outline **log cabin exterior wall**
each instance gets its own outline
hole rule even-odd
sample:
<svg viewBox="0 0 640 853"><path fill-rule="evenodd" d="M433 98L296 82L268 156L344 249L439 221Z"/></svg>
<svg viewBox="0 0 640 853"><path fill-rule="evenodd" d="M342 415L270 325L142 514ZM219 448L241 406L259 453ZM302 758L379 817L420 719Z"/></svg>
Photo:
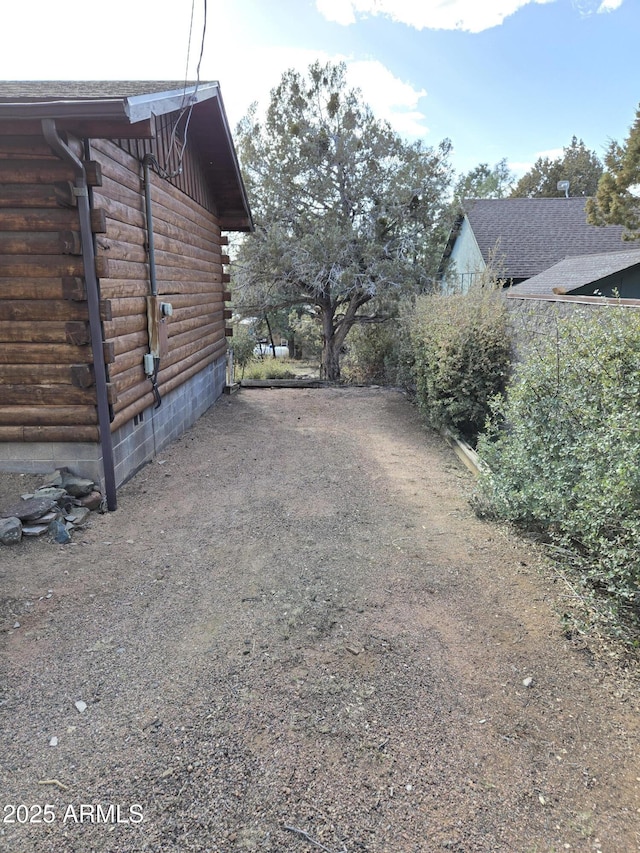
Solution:
<svg viewBox="0 0 640 853"><path fill-rule="evenodd" d="M145 298L150 294L149 264L143 186L143 166L138 157L153 147L148 142L133 155L110 140L93 140L91 157L101 165L102 185L93 189L93 206L105 212L106 232L97 236L96 247L97 258L102 259L101 297L109 302L112 319L104 324L105 341L113 343L115 358L109 369L109 380L115 391L112 431L156 403L151 384L143 369L143 356L149 349ZM151 193L158 295L173 306L174 312L167 324L169 352L161 361L157 381L161 397L226 354L223 271L223 239L217 217L168 181L151 171ZM195 169L187 155L185 173Z"/></svg>
<svg viewBox="0 0 640 853"><path fill-rule="evenodd" d="M21 442L98 441L95 391L79 383L78 377L88 370L92 361L86 297L82 280L84 273L80 246L79 221L71 190L72 171L54 155L41 137L0 134L0 442Z"/></svg>
<svg viewBox="0 0 640 853"><path fill-rule="evenodd" d="M151 286L142 160L149 153L171 170L172 127L182 112L161 111L177 101L171 89L147 96L141 84L76 84L88 100L63 101L57 127L75 156L82 160L89 190L92 239L99 300L101 341L107 376L99 386L108 395L107 432L113 437L106 443L95 380L89 319L95 328L95 315L88 306L74 168L50 148L43 135L43 124L26 113L32 108L39 117L43 105L17 99L20 109L0 98L0 470L46 472L63 464L100 482L108 464L119 485L188 427L220 396L225 384L228 282L225 229L247 231L254 228L216 83L192 87L193 119L180 173L169 179L150 169L151 197L158 299L173 305L173 315L166 321L167 345L160 360L155 389L142 364L150 348L147 314ZM117 87L134 92L129 103ZM96 110L97 98L104 96L106 106ZM139 119L149 101L153 109ZM33 84L37 101L41 84ZM137 118L129 118L129 106Z"/></svg>

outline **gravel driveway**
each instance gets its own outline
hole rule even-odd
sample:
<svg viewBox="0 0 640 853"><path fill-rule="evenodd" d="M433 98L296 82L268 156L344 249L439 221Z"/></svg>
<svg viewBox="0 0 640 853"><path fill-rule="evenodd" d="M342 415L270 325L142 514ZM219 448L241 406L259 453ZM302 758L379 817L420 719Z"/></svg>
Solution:
<svg viewBox="0 0 640 853"><path fill-rule="evenodd" d="M623 853L640 850L639 707L636 683L565 631L561 617L566 589L531 546L473 515L467 501L473 479L439 438L424 430L414 409L396 390L355 389L247 390L217 403L193 429L119 491L119 511L95 518L67 547L36 540L0 549L2 679L0 776L3 794L0 850L16 853L106 853L214 851L373 853L592 851Z"/></svg>

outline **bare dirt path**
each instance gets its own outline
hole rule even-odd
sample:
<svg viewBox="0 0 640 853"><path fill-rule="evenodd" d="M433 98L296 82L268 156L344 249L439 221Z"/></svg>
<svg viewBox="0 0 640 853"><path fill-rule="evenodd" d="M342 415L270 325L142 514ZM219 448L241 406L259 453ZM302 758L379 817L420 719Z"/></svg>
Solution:
<svg viewBox="0 0 640 853"><path fill-rule="evenodd" d="M398 392L380 389L245 391L219 402L190 432L120 490L118 512L98 517L68 547L33 541L0 549L2 675L0 776L3 801L0 849L17 853L110 853L239 850L348 853L595 851L626 853L640 850L639 697L634 686L562 633L562 585L540 570L534 549L473 515L466 500L472 479L440 439L424 430L414 409Z"/></svg>

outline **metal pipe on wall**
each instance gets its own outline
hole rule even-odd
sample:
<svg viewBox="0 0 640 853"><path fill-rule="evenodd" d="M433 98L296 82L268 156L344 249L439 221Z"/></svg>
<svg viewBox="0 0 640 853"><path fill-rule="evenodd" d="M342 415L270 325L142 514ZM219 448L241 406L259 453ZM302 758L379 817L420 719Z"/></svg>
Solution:
<svg viewBox="0 0 640 853"><path fill-rule="evenodd" d="M154 160L152 155L146 154L143 160L143 178L145 201L145 205L147 236L151 295L156 296L158 292L155 261L154 238L152 208L151 198L150 167Z"/></svg>

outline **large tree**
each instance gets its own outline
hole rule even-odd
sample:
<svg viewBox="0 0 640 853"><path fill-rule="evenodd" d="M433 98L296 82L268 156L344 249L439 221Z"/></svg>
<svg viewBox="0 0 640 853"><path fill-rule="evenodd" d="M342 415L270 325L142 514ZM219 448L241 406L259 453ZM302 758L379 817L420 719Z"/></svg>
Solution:
<svg viewBox="0 0 640 853"><path fill-rule="evenodd" d="M388 306L389 294L426 286L435 270L446 232L447 191L451 180L448 140L435 149L402 140L387 123L376 119L358 91L347 88L345 66L314 63L306 76L290 69L272 92L266 116L260 120L255 105L241 122L235 137L257 229L242 242L234 267L234 302L245 312L298 305L310 306L321 324L323 341L322 371L327 379L340 377L340 352L350 329L357 323L381 321L378 306Z"/></svg>
<svg viewBox="0 0 640 853"><path fill-rule="evenodd" d="M512 197L557 197L565 194L564 190L558 188L558 181L569 181L569 195L574 196L594 196L603 170L602 163L595 153L587 148L582 140L573 135L570 145L565 147L562 155L553 160L547 157L540 157L528 172L520 179L511 193Z"/></svg>
<svg viewBox="0 0 640 853"><path fill-rule="evenodd" d="M640 239L640 106L636 112L636 117L623 146L619 145L615 140L611 142L605 157L606 170L600 179L594 199L590 199L587 204L588 221L595 225L616 224L625 226L628 230L626 239Z"/></svg>

